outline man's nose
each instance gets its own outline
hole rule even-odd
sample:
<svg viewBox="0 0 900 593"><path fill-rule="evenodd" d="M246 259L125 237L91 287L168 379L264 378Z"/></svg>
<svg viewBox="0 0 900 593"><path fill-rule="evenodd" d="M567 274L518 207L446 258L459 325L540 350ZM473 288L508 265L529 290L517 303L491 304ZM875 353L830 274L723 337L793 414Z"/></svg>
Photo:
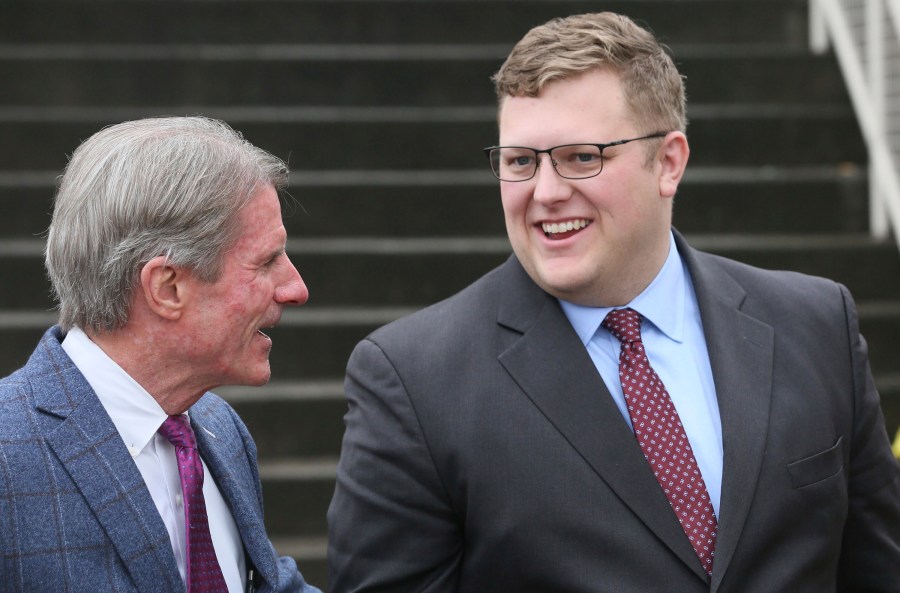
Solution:
<svg viewBox="0 0 900 593"><path fill-rule="evenodd" d="M541 203L548 204L567 199L571 193L571 186L566 179L559 175L549 154L541 154L539 164L535 173L535 185L533 195L534 200Z"/></svg>
<svg viewBox="0 0 900 593"><path fill-rule="evenodd" d="M276 289L275 294L275 298L276 302L286 305L293 306L297 306L305 304L309 297L309 292L301 276L289 258L285 254L285 278Z"/></svg>

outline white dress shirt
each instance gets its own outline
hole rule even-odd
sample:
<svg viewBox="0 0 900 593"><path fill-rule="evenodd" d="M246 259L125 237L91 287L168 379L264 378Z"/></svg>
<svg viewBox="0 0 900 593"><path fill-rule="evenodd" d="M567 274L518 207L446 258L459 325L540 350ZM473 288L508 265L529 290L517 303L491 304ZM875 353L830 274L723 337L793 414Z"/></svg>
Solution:
<svg viewBox="0 0 900 593"><path fill-rule="evenodd" d="M181 485L174 446L164 437L157 432L167 416L156 400L101 349L80 328L72 328L65 337L62 347L93 389L116 427L138 468L169 534L176 562L183 580L186 576L185 535L185 517ZM203 491L212 541L229 593L243 593L246 581L246 570L244 552L239 532L230 511L204 461Z"/></svg>
<svg viewBox="0 0 900 593"><path fill-rule="evenodd" d="M706 486L715 512L718 517L721 492L723 454L721 421L709 357L698 305L689 273L677 250L674 237L670 237L669 254L660 272L647 288L627 305L643 315L642 338L650 363L666 387L684 427ZM611 308L587 307L560 301L563 310L585 346L629 428L631 423L619 377L619 358L621 342L600 325Z"/></svg>

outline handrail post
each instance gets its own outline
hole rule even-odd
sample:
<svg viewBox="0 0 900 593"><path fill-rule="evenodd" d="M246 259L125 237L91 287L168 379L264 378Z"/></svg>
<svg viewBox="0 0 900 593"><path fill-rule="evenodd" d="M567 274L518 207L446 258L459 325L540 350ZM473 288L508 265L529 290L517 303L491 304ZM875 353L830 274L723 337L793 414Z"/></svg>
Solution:
<svg viewBox="0 0 900 593"><path fill-rule="evenodd" d="M823 10L819 0L810 0L809 27L809 31L810 47L813 52L820 55L826 53L829 48L829 42L825 18Z"/></svg>
<svg viewBox="0 0 900 593"><path fill-rule="evenodd" d="M892 93L896 93L900 63L896 51L888 51L900 42L900 2L896 0L810 0L810 46L813 51L824 52L830 45L837 57L868 150L869 162L869 196L870 232L876 239L885 239L893 232L895 240L900 248L900 144L898 134L900 116Z"/></svg>
<svg viewBox="0 0 900 593"><path fill-rule="evenodd" d="M865 23L869 86L869 93L872 109L872 122L876 130L884 130L886 125L885 80L885 60L884 25L885 13L882 4L883 0L867 0L866 7ZM887 238L889 233L889 223L885 204L886 196L880 182L886 174L882 169L880 160L870 158L869 193L870 230L873 236L880 239Z"/></svg>

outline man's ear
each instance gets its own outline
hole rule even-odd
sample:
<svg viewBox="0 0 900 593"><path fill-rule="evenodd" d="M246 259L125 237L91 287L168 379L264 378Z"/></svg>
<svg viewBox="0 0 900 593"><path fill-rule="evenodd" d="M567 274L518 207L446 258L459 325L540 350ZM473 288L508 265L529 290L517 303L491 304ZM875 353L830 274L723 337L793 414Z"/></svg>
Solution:
<svg viewBox="0 0 900 593"><path fill-rule="evenodd" d="M157 256L146 263L141 270L140 277L141 292L148 308L157 315L168 320L176 320L180 318L186 303L186 271L171 265L165 256Z"/></svg>
<svg viewBox="0 0 900 593"><path fill-rule="evenodd" d="M658 154L659 161L661 165L659 183L660 196L664 198L673 198L677 191L678 186L683 175L688 161L690 151L686 136L681 132L670 132L664 139Z"/></svg>

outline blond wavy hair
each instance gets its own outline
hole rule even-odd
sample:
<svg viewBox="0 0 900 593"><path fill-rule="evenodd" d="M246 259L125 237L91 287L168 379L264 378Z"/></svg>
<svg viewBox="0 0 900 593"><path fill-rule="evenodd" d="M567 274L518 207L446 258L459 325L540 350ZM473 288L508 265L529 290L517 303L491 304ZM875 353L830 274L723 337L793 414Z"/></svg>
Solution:
<svg viewBox="0 0 900 593"><path fill-rule="evenodd" d="M557 18L532 29L517 43L500 69L492 78L501 108L506 96L536 97L544 87L552 82L573 77L594 68L606 68L617 74L622 82L627 104L641 133L652 133L658 131L685 131L687 126L684 78L678 71L666 47L648 30L641 27L626 16L608 12Z"/></svg>

